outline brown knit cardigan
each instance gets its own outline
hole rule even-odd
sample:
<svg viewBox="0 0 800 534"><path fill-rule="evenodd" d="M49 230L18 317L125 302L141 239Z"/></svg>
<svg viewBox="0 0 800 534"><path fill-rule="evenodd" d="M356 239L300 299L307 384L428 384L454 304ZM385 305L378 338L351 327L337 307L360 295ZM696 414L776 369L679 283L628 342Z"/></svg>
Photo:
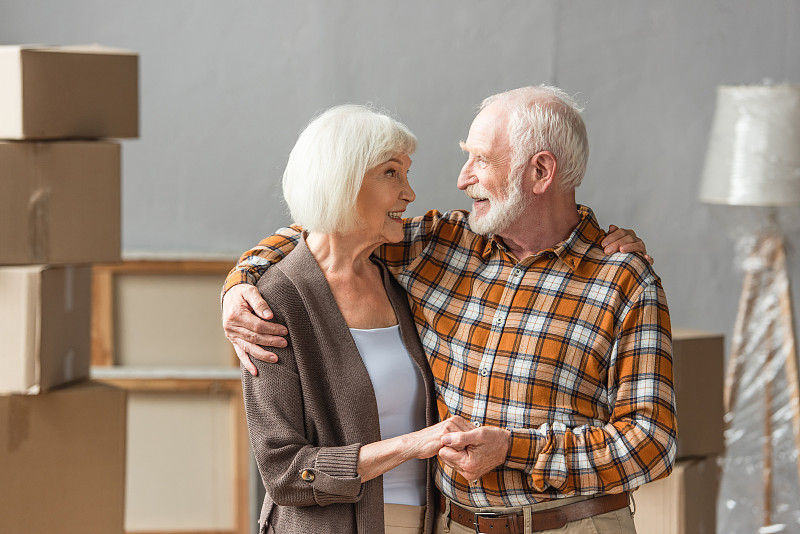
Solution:
<svg viewBox="0 0 800 534"><path fill-rule="evenodd" d="M259 291L267 298L277 323L284 324L289 331L287 348L271 348L279 356L277 365L254 361L260 373L255 377L243 369L242 380L250 440L267 493L262 508L260 520L262 534L271 528L278 534L302 533L307 534L384 533L382 476L363 483L356 471L360 445L381 440L376 398L370 378L345 321L338 308L325 278L303 239L297 247L283 260L264 274L258 284ZM380 263L387 294L397 316L403 343L423 376L427 403L426 418L428 426L436 421L432 376L409 309L406 295ZM429 460L425 533L433 533L434 509L430 464Z"/></svg>

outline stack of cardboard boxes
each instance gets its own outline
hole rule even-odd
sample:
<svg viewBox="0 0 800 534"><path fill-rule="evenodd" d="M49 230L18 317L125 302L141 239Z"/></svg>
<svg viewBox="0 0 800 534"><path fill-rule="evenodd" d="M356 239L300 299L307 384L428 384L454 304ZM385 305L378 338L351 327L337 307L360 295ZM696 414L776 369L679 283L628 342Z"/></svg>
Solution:
<svg viewBox="0 0 800 534"><path fill-rule="evenodd" d="M107 139L138 137L138 56L134 53L95 46L84 47L0 46L0 532L12 534L64 533L97 534L122 533L125 478L126 397L124 391L89 380L90 347L91 263L120 261L120 144Z"/></svg>
<svg viewBox="0 0 800 534"><path fill-rule="evenodd" d="M716 534L716 521L717 499L720 473L717 460L724 453L723 420L723 376L724 344L722 335L683 329L673 329L673 369L678 425L678 439L677 458L673 472L669 477L644 485L634 493L636 509L634 518L638 532L645 534Z"/></svg>

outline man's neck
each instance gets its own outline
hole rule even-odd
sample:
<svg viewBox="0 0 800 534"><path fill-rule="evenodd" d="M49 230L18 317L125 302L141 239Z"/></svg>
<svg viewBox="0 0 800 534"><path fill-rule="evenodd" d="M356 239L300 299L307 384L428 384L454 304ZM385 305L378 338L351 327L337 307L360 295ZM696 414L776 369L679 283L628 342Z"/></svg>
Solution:
<svg viewBox="0 0 800 534"><path fill-rule="evenodd" d="M554 204L549 202L546 206L533 204L528 206L520 218L506 229L498 234L510 252L519 260L539 253L555 246L568 238L580 221L580 216L572 194L571 200Z"/></svg>

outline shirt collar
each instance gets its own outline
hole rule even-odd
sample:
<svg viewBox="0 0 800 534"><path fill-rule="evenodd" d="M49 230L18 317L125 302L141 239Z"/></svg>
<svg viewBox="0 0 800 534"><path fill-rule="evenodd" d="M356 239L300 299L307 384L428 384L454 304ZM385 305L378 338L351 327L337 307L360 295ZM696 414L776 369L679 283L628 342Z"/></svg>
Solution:
<svg viewBox="0 0 800 534"><path fill-rule="evenodd" d="M589 207L578 204L577 207L580 217L580 221L568 238L554 247L555 254L566 264L575 271L582 260L593 246L601 242L605 234L599 226L593 212Z"/></svg>
<svg viewBox="0 0 800 534"><path fill-rule="evenodd" d="M543 251L536 256L545 256L551 252L560 258L564 264L572 270L575 270L592 246L599 243L605 236L597 221L591 208L578 204L577 209L581 220L566 240L557 244L553 247ZM495 247L500 250L508 253L505 245L500 237L493 235L487 241L482 253L483 258L488 259ZM519 260L524 261L524 258Z"/></svg>

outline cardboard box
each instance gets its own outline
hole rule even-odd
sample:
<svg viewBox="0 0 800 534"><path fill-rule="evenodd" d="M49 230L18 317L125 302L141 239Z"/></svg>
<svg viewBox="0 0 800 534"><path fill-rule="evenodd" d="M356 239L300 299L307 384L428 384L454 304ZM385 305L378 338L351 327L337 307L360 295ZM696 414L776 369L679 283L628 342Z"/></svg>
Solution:
<svg viewBox="0 0 800 534"><path fill-rule="evenodd" d="M90 362L91 269L87 266L26 266L26 267L0 267L0 393L24 393L33 394L49 390L59 385L88 378Z"/></svg>
<svg viewBox="0 0 800 534"><path fill-rule="evenodd" d="M644 485L633 494L635 505L634 521L638 532L644 534L716 534L716 503L719 485L719 470L716 457L703 458L677 462L671 475L666 478Z"/></svg>
<svg viewBox="0 0 800 534"><path fill-rule="evenodd" d="M134 52L92 45L86 46L7 46L0 47L0 139L129 138L138 137L138 55Z"/></svg>
<svg viewBox="0 0 800 534"><path fill-rule="evenodd" d="M0 532L7 534L123 534L124 510L126 414L126 393L119 389L93 382L85 382L78 385L35 396L0 396L0 472L2 476L0 487Z"/></svg>
<svg viewBox="0 0 800 534"><path fill-rule="evenodd" d="M84 142L26 142L0 141L0 265L46 263L86 263L119 261L121 252L120 178L121 168L119 143L92 141Z"/></svg>
<svg viewBox="0 0 800 534"><path fill-rule="evenodd" d="M127 532L182 532L199 531L232 532L236 529L237 483L234 456L236 449L235 418L242 402L240 396L232 396L225 391L204 393L198 392L129 392L129 412L125 526Z"/></svg>
<svg viewBox="0 0 800 534"><path fill-rule="evenodd" d="M678 444L677 459L723 454L724 449L723 394L724 372L724 339L722 334L710 333L684 329L673 329L673 360L674 384L678 422Z"/></svg>

